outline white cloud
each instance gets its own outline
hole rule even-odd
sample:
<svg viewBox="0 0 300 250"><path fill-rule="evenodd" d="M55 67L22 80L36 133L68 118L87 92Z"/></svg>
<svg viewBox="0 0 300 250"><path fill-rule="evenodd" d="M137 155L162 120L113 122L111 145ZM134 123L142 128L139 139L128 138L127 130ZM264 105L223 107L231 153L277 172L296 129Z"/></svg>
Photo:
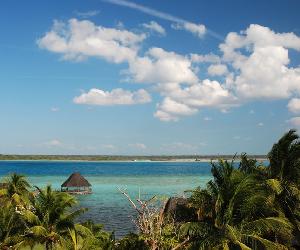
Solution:
<svg viewBox="0 0 300 250"><path fill-rule="evenodd" d="M250 114L255 114L255 111L254 110L250 110L249 113Z"/></svg>
<svg viewBox="0 0 300 250"><path fill-rule="evenodd" d="M236 105L236 98L221 84L217 81L212 81L207 79L200 82L196 83L190 86L186 86L178 84L173 83L160 85L160 91L163 95L168 96L179 102L185 103L190 106L201 108L202 107L208 107L227 108Z"/></svg>
<svg viewBox="0 0 300 250"><path fill-rule="evenodd" d="M290 112L296 113L300 113L300 99L298 98L294 98L290 100L287 106Z"/></svg>
<svg viewBox="0 0 300 250"><path fill-rule="evenodd" d="M141 55L139 48L146 35L123 30L98 26L89 21L80 21L72 19L67 23L55 22L51 30L37 42L40 47L62 55L64 59L75 60L81 60L91 56L105 59L114 63L128 62L128 69L122 71L128 80L138 83L145 83L152 84L151 91L157 91L163 98L158 105L154 116L163 121L177 121L182 116L194 115L199 109L208 107L219 109L223 112L228 112L230 108L255 100L282 99L290 98L294 95L300 94L300 67L290 67L289 48L300 52L300 38L292 33L276 33L268 28L258 25L250 25L246 30L239 33L232 32L228 34L225 40L220 46L221 57L215 54L193 54L183 55L157 47L151 48ZM121 89L116 89L109 92L94 88L88 92L74 98L74 103L79 103L99 105L123 105L149 102L152 98L144 89L133 92ZM199 79L204 66L211 76L219 76L218 82L210 79ZM108 0L112 2L134 8L144 8L128 1L118 0ZM295 97L287 106L294 113L300 109ZM195 24L188 26L185 20L181 21L171 20L178 23L183 27L195 28Z"/></svg>
<svg viewBox="0 0 300 250"><path fill-rule="evenodd" d="M203 55L199 54L194 54L193 52L190 56L192 62L197 63L219 63L221 62L221 58L219 56L212 53Z"/></svg>
<svg viewBox="0 0 300 250"><path fill-rule="evenodd" d="M150 23L146 23L142 24L142 26L148 29L156 32L162 35L165 35L166 33L165 29L160 25L157 22L153 21L148 22Z"/></svg>
<svg viewBox="0 0 300 250"><path fill-rule="evenodd" d="M189 22L185 22L181 23L177 23L170 26L174 29L181 30L185 30L192 33L197 36L197 37L202 38L206 32L206 28L205 25L201 24L197 24Z"/></svg>
<svg viewBox="0 0 300 250"><path fill-rule="evenodd" d="M182 82L191 84L197 82L198 78L193 71L191 62L188 58L173 52L168 52L160 48L150 48L146 54L147 56L135 58L136 59L129 62L129 69L127 73L132 77L135 82L147 83L151 83L158 84L156 83Z"/></svg>
<svg viewBox="0 0 300 250"><path fill-rule="evenodd" d="M48 141L44 143L43 144L43 145L51 147L57 147L62 146L62 142L61 141L57 139L53 139L53 140Z"/></svg>
<svg viewBox="0 0 300 250"><path fill-rule="evenodd" d="M231 83L236 92L241 98L252 99L268 98L272 99L289 98L295 91L300 93L300 68L293 68L288 66L290 62L288 54L288 49L294 49L300 52L300 38L292 33L276 33L268 28L258 25L251 24L248 29L240 34L233 32L229 33L226 38L225 43L221 44L220 48L223 53L223 60L230 64L235 69L235 76Z"/></svg>
<svg viewBox="0 0 300 250"><path fill-rule="evenodd" d="M158 110L154 113L154 117L158 118L160 120L165 122L174 121L178 121L178 117L166 112L159 109L160 110Z"/></svg>
<svg viewBox="0 0 300 250"><path fill-rule="evenodd" d="M225 75L228 71L227 66L223 64L213 64L208 67L208 74L212 76L220 76Z"/></svg>
<svg viewBox="0 0 300 250"><path fill-rule="evenodd" d="M95 16L99 14L101 12L98 10L92 10L83 12L79 11L75 11L75 14L80 17L82 18L86 18Z"/></svg>
<svg viewBox="0 0 300 250"><path fill-rule="evenodd" d="M211 121L213 119L210 117L204 117L203 120L206 121Z"/></svg>
<svg viewBox="0 0 300 250"><path fill-rule="evenodd" d="M163 104L158 105L158 111L155 115L155 117L159 118L164 121L175 121L179 119L179 116L183 116L195 114L199 108L207 107L211 107L218 108L222 110L238 105L237 103L237 99L217 81L211 81L207 79L202 82L186 87L181 86L180 84L164 84L160 85L160 93L165 96L166 96L162 103ZM171 116L167 116L166 113L170 115ZM159 112L159 111L163 111L163 113Z"/></svg>
<svg viewBox="0 0 300 250"><path fill-rule="evenodd" d="M159 106L158 104L158 111L153 115L163 121L174 121L178 120L178 115L180 116L184 116L191 115L197 112L197 109L192 108L185 104L177 102L168 97L167 96Z"/></svg>
<svg viewBox="0 0 300 250"><path fill-rule="evenodd" d="M256 125L260 127L264 126L264 123L260 122Z"/></svg>
<svg viewBox="0 0 300 250"><path fill-rule="evenodd" d="M300 127L300 117L294 117L292 118L288 121L291 125L296 127Z"/></svg>
<svg viewBox="0 0 300 250"><path fill-rule="evenodd" d="M211 81L207 79L203 81L186 87L176 83L163 84L159 85L159 90L162 96L166 96L162 103L163 104L158 105L158 112L156 112L155 116L163 121L174 121L178 120L180 116L183 116L195 114L199 108L211 107L220 109L222 111L227 109L238 105L238 101L223 85L216 81ZM177 104L180 105L181 108L177 107Z"/></svg>
<svg viewBox="0 0 300 250"><path fill-rule="evenodd" d="M156 17L176 23L176 24L172 25L173 28L180 29L184 29L195 34L199 37L201 37L205 34L206 30L205 26L203 24L199 24L193 23L181 18L153 9L143 5L138 4L125 0L103 0L105 1L114 4L131 8ZM210 34L218 38L219 38L219 35L211 31L210 30Z"/></svg>
<svg viewBox="0 0 300 250"><path fill-rule="evenodd" d="M142 143L134 143L132 144L128 144L128 146L133 147L140 150L144 150L148 147L144 144Z"/></svg>
<svg viewBox="0 0 300 250"><path fill-rule="evenodd" d="M147 36L144 34L138 34L125 30L121 30L113 28L106 28L101 26L97 26L93 23L86 20L80 21L76 19L70 19L67 24L61 22L55 21L52 29L41 38L37 42L40 48L46 49L53 52L62 54L64 60L83 60L91 56L100 57L112 62L117 63L125 62L134 58L137 54L139 43L143 41Z"/></svg>
<svg viewBox="0 0 300 250"><path fill-rule="evenodd" d="M185 116L195 114L200 107L216 107L220 109L230 108L237 105L237 100L235 96L220 83L216 81L206 80L200 81L193 68L191 59L173 52L169 52L159 48L151 48L146 52L146 56L137 58L134 60L129 62L129 69L127 73L135 82L155 84L155 90L165 97L163 101L158 106L158 108L154 115L156 117L163 121L177 121L181 116Z"/></svg>
<svg viewBox="0 0 300 250"><path fill-rule="evenodd" d="M140 104L147 103L151 101L151 98L147 91L143 89L138 90L133 92L119 88L118 89L114 89L111 91L104 91L100 89L92 88L94 89L89 90L89 92L81 94L80 96L74 98L74 103L79 104L100 105L104 106L113 105L127 105Z"/></svg>

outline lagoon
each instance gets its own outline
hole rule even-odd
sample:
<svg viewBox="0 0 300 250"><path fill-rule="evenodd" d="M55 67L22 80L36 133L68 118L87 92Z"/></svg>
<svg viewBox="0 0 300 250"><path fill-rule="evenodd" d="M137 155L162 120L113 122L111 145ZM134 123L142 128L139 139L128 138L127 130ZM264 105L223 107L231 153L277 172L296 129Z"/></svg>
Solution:
<svg viewBox="0 0 300 250"><path fill-rule="evenodd" d="M106 230L115 231L116 236L119 237L136 230L133 221L135 213L126 198L118 191L118 187L126 189L133 199L141 193L141 198L147 199L155 195L168 197L169 196L180 196L185 195L185 191L200 186L204 187L207 182L211 179L211 175L210 171L211 167L209 162L99 162L35 161L0 161L0 181L10 173L15 172L26 175L32 185L43 187L50 183L54 189L60 189L60 185L66 180L71 173L75 172L79 172L92 184L93 194L87 195L77 196L80 207L87 207L88 211L79 218L80 222L91 218L95 222L104 224Z"/></svg>

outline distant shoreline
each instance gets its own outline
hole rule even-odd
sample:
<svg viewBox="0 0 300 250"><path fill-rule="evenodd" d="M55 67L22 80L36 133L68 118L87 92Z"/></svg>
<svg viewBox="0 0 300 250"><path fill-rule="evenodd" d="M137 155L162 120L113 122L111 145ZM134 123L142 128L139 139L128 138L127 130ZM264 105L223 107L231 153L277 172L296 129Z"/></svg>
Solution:
<svg viewBox="0 0 300 250"><path fill-rule="evenodd" d="M51 162L133 162L131 163L140 162L201 162L205 162L216 161L219 159L232 160L234 156L232 155L222 155L200 156L95 156L75 155L69 156L71 155L0 155L0 161L20 161ZM255 159L258 161L264 161L268 160L266 156L258 155L250 155L247 157ZM238 161L240 159L237 155L234 159Z"/></svg>

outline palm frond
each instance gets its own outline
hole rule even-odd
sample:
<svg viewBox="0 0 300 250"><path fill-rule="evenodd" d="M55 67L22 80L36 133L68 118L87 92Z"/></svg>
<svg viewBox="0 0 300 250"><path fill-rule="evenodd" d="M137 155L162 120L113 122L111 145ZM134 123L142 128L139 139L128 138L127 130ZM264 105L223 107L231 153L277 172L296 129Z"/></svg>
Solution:
<svg viewBox="0 0 300 250"><path fill-rule="evenodd" d="M288 250L289 248L279 243L273 242L269 240L263 238L257 235L250 235L246 237L245 236L245 240L251 245L252 249L257 250L261 250L259 249L266 250L275 250L273 249L280 250Z"/></svg>
<svg viewBox="0 0 300 250"><path fill-rule="evenodd" d="M22 217L25 221L25 222L36 225L41 223L38 217L39 216L37 216L32 212L29 210L25 210L24 212L23 210L21 217L22 215Z"/></svg>
<svg viewBox="0 0 300 250"><path fill-rule="evenodd" d="M270 233L274 233L274 234L279 236L281 235L285 235L285 238L290 238L290 240L293 236L293 225L285 218L274 217L270 217L268 218L264 218L260 219L250 222L247 223L242 226L242 232L247 234L250 235L252 234L257 235L266 235Z"/></svg>

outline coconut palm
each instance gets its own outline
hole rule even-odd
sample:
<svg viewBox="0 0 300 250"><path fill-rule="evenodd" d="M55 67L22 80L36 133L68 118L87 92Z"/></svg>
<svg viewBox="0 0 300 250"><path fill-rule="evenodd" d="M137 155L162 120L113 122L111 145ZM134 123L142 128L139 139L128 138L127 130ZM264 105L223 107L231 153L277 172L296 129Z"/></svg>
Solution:
<svg viewBox="0 0 300 250"><path fill-rule="evenodd" d="M24 231L24 226L21 222L20 217L20 211L24 210L29 203L29 199L30 193L28 190L30 186L24 176L13 173L6 180L7 185L2 189L0 191L0 249L1 249L14 244L20 232Z"/></svg>
<svg viewBox="0 0 300 250"><path fill-rule="evenodd" d="M0 213L0 249L5 249L6 246L7 248L17 242L19 233L23 231L24 230L24 226L21 222L20 218L20 214L17 213L15 207L12 203L12 202L1 200Z"/></svg>
<svg viewBox="0 0 300 250"><path fill-rule="evenodd" d="M31 194L29 191L30 187L31 187L26 178L24 175L20 175L15 173L13 173L6 179L7 187L1 191L1 195L2 195L12 201L17 206L23 206L29 203L29 197Z"/></svg>
<svg viewBox="0 0 300 250"><path fill-rule="evenodd" d="M89 220L84 223L81 225L90 230L97 241L97 245L107 250L113 249L113 248L115 244L115 237L114 232L106 232L104 229L102 224L97 224L90 220Z"/></svg>
<svg viewBox="0 0 300 250"><path fill-rule="evenodd" d="M295 233L298 239L300 239L300 143L299 136L297 135L295 130L290 130L280 138L278 142L274 144L271 150L268 155L270 162L268 175L269 179L268 181L271 185L270 186L274 192L275 197L279 206L281 206L282 210L284 211L285 215L293 224L295 228Z"/></svg>
<svg viewBox="0 0 300 250"><path fill-rule="evenodd" d="M212 170L213 180L209 182L206 189L197 189L193 192L190 200L192 205L198 210L198 221L184 224L181 228L182 235L185 239L188 235L191 239L189 245L191 249L232 249L267 249L268 246L273 248L280 249L284 244L288 244L292 237L292 231L293 227L285 217L282 217L283 213L274 208L273 201L270 197L269 191L264 182L259 180L255 175L246 174L239 170L235 169L233 161L229 162L220 160L219 163L212 163Z"/></svg>
<svg viewBox="0 0 300 250"><path fill-rule="evenodd" d="M242 153L240 157L240 160L238 169L242 172L246 174L253 174L263 176L267 176L267 169L265 165L259 163L256 159L249 159L246 153Z"/></svg>
<svg viewBox="0 0 300 250"><path fill-rule="evenodd" d="M68 237L69 235L70 240L66 242L65 247L72 250L80 250L99 249L99 246L97 246L96 239L91 231L87 228L79 224L76 224L73 229L68 229L69 233Z"/></svg>
<svg viewBox="0 0 300 250"><path fill-rule="evenodd" d="M113 234L103 231L103 226L101 225L95 224L90 221L83 224L76 224L73 229L69 229L69 236L70 240L66 242L65 246L69 249L76 250L90 250L94 249L101 250L109 250L114 249L115 243Z"/></svg>
<svg viewBox="0 0 300 250"><path fill-rule="evenodd" d="M61 245L65 242L63 237L70 232L67 230L74 228L74 219L79 215L85 211L85 209L80 209L72 212L68 210L76 203L76 199L72 196L66 193L57 192L52 190L51 186L47 186L44 191L38 188L37 189L39 193L32 201L32 209L28 209L22 212L22 218L26 226L25 232L19 245L33 245L37 243L45 244L46 249L52 249L54 245Z"/></svg>
<svg viewBox="0 0 300 250"><path fill-rule="evenodd" d="M29 191L30 185L26 179L24 175L20 175L16 173L12 173L7 179L7 188L8 194L9 196L13 196L15 194L21 195Z"/></svg>
<svg viewBox="0 0 300 250"><path fill-rule="evenodd" d="M300 145L299 136L297 135L295 130L290 130L280 138L278 142L274 144L271 150L268 155L270 161L269 172L270 178L275 178L288 183L300 184Z"/></svg>

